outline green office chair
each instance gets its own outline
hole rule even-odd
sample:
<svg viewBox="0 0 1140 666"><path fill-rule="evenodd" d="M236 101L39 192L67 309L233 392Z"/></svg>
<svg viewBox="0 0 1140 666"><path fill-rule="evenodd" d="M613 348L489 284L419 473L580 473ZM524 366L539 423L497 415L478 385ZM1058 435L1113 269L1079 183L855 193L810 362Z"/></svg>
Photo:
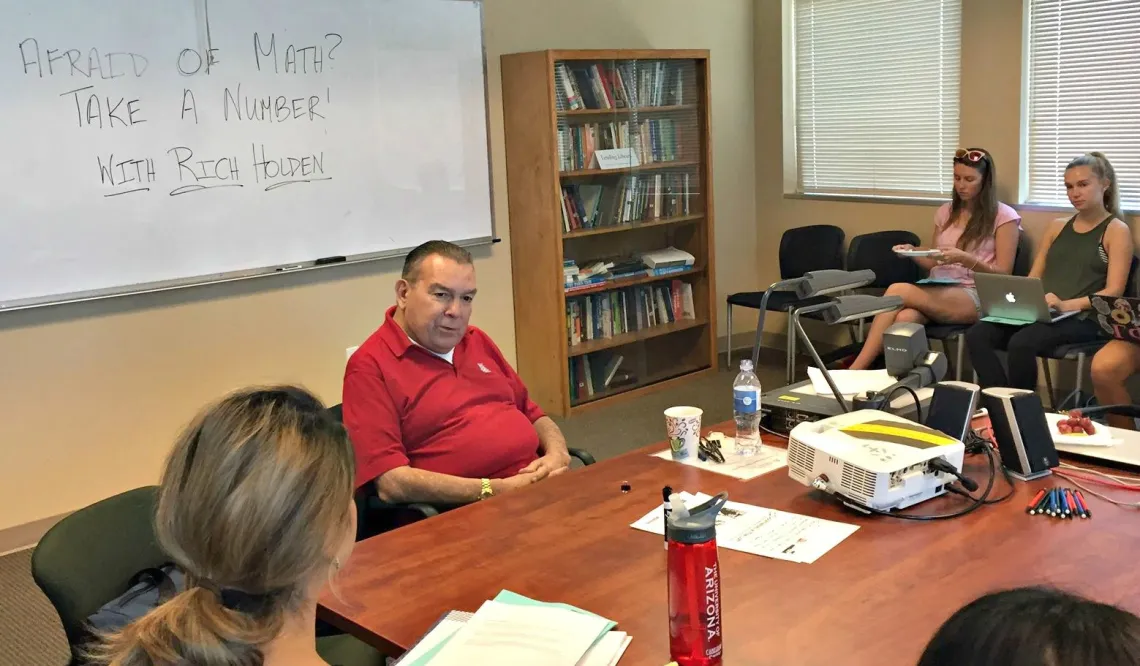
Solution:
<svg viewBox="0 0 1140 666"><path fill-rule="evenodd" d="M106 603L125 592L132 577L143 569L161 566L170 560L158 546L153 526L157 486L147 486L122 493L79 510L60 521L47 532L33 551L31 565L33 579L50 601L58 614L72 652L72 664L82 664L78 650L92 638L85 626L86 618Z"/></svg>
<svg viewBox="0 0 1140 666"><path fill-rule="evenodd" d="M82 666L81 649L93 638L86 627L86 618L105 604L126 592L132 578L139 571L169 563L170 559L158 545L153 525L158 486L148 486L125 492L76 511L52 527L39 542L32 554L31 565L33 579L51 602L59 616L72 653L71 666ZM317 651L330 663L339 666L384 666L384 657L371 648L346 634L317 639Z"/></svg>

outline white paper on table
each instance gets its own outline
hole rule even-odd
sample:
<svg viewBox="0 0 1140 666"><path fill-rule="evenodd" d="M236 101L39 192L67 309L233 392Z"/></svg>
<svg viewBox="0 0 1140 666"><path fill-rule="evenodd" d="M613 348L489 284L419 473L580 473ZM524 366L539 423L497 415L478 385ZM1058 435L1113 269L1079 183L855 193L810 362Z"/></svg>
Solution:
<svg viewBox="0 0 1140 666"><path fill-rule="evenodd" d="M812 563L857 530L858 526L819 519L791 513L761 508L762 513L752 514L747 521L734 522L731 533L726 531L725 538L731 541L734 549L763 556L803 563Z"/></svg>
<svg viewBox="0 0 1140 666"><path fill-rule="evenodd" d="M865 393L869 391L880 391L897 382L884 368L879 370L834 370L829 373L840 393L847 397ZM807 372L813 388L818 395L834 395L822 371L815 367L808 367Z"/></svg>
<svg viewBox="0 0 1140 666"><path fill-rule="evenodd" d="M409 650L400 659L399 664L415 665L437 646L450 638L471 618L473 614L456 611L451 611L448 616L442 619Z"/></svg>
<svg viewBox="0 0 1140 666"><path fill-rule="evenodd" d="M576 666L616 666L631 641L631 637L627 633L618 631L610 631L599 639L582 658Z"/></svg>
<svg viewBox="0 0 1140 666"><path fill-rule="evenodd" d="M1067 414L1051 413L1045 413L1054 444L1099 447L1112 447L1118 442L1113 437L1110 428L1102 424L1093 423L1095 431L1093 435L1063 435L1057 429L1058 423L1069 418Z"/></svg>
<svg viewBox="0 0 1140 666"><path fill-rule="evenodd" d="M610 626L610 620L590 614L578 613L560 608L541 606L524 606L487 601L441 650L431 662L431 666L465 666L482 663L504 666L531 666L535 664L550 666L576 666L580 660Z"/></svg>
<svg viewBox="0 0 1140 666"><path fill-rule="evenodd" d="M735 453L733 438L723 436L721 450L725 458L724 464L710 461L701 461L696 457L676 462L727 475L744 480L751 479L787 466L787 449L760 444L755 455L742 456ZM666 449L651 456L672 461L671 449Z"/></svg>
<svg viewBox="0 0 1140 666"><path fill-rule="evenodd" d="M857 530L858 526L729 501L719 512L716 524L718 546L742 552L799 563L812 563ZM630 526L636 529L664 535L664 523L663 506L659 506ZM690 509L710 499L708 494L680 492L683 505Z"/></svg>

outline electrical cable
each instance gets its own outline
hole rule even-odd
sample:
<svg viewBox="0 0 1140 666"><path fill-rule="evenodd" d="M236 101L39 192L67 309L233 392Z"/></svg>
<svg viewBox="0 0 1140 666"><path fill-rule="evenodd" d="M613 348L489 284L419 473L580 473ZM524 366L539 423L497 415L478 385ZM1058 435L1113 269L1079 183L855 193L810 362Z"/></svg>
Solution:
<svg viewBox="0 0 1140 666"><path fill-rule="evenodd" d="M902 385L898 385L886 395L886 404L889 410L892 403L892 400L895 394L900 390L905 390L912 396L916 412L916 420L919 424L924 422L922 415L921 402L915 390L908 386Z"/></svg>
<svg viewBox="0 0 1140 666"><path fill-rule="evenodd" d="M1132 503L1118 500L1096 491L1081 483L1067 473L1054 471L1054 475L1058 476L1065 479L1085 492L1115 505L1127 508L1140 508L1140 502Z"/></svg>
<svg viewBox="0 0 1140 666"><path fill-rule="evenodd" d="M1065 462L1061 462L1059 466L1064 470L1071 472L1077 472L1083 474L1089 474L1105 478L1111 481L1135 488L1140 489L1140 478L1132 476L1116 475L1103 472L1094 469L1082 467Z"/></svg>
<svg viewBox="0 0 1140 666"><path fill-rule="evenodd" d="M987 504L995 504L1009 499L1014 494L1014 488L1012 480L1008 472L998 462L991 448L987 444L979 451L986 454L989 465L989 477L985 489L980 496L975 497L963 490L947 487L948 491L968 497L973 503L958 511L945 514L908 514L885 511L861 505L841 494L836 493L842 504L856 511L868 514L880 515L904 520L925 521L947 520L964 516ZM999 498L991 499L990 495L993 490L998 474L998 469L1002 469L1003 475L1010 487L1009 492ZM977 432L971 431L971 434L977 436Z"/></svg>
<svg viewBox="0 0 1140 666"><path fill-rule="evenodd" d="M782 434L770 429L762 424L758 427L762 430L767 433L780 438L784 440L789 440L789 435Z"/></svg>

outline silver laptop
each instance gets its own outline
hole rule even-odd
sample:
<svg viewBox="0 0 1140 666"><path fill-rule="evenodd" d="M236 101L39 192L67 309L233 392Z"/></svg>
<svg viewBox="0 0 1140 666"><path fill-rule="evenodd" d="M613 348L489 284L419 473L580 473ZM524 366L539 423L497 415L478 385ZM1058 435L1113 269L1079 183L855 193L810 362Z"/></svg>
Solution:
<svg viewBox="0 0 1140 666"><path fill-rule="evenodd" d="M981 307L981 321L1011 325L1026 325L1037 322L1052 323L1077 315L1079 311L1059 312L1050 309L1045 300L1045 291L1039 278L986 273L975 273L974 277Z"/></svg>

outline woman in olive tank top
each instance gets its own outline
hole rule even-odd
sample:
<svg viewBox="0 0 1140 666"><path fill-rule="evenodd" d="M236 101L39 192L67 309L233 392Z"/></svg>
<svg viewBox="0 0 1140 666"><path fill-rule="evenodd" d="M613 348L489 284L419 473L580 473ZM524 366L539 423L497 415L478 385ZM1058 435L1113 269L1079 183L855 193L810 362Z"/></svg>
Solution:
<svg viewBox="0 0 1140 666"><path fill-rule="evenodd" d="M1119 209L1118 191L1112 166L1101 153L1090 153L1074 159L1066 168L1064 179L1069 200L1078 212L1071 219L1053 221L1037 253L1029 276L1041 279L1049 306L1060 311L1084 311L1090 309L1089 295L1120 296L1124 294L1133 256L1132 236ZM1037 358L1061 345L1093 341L1101 336L1098 325L1084 313L1053 323L1033 323L1022 327L980 321L966 332L966 345L981 386L1035 389L1037 385ZM1007 350L1008 375L1001 367L996 351Z"/></svg>

